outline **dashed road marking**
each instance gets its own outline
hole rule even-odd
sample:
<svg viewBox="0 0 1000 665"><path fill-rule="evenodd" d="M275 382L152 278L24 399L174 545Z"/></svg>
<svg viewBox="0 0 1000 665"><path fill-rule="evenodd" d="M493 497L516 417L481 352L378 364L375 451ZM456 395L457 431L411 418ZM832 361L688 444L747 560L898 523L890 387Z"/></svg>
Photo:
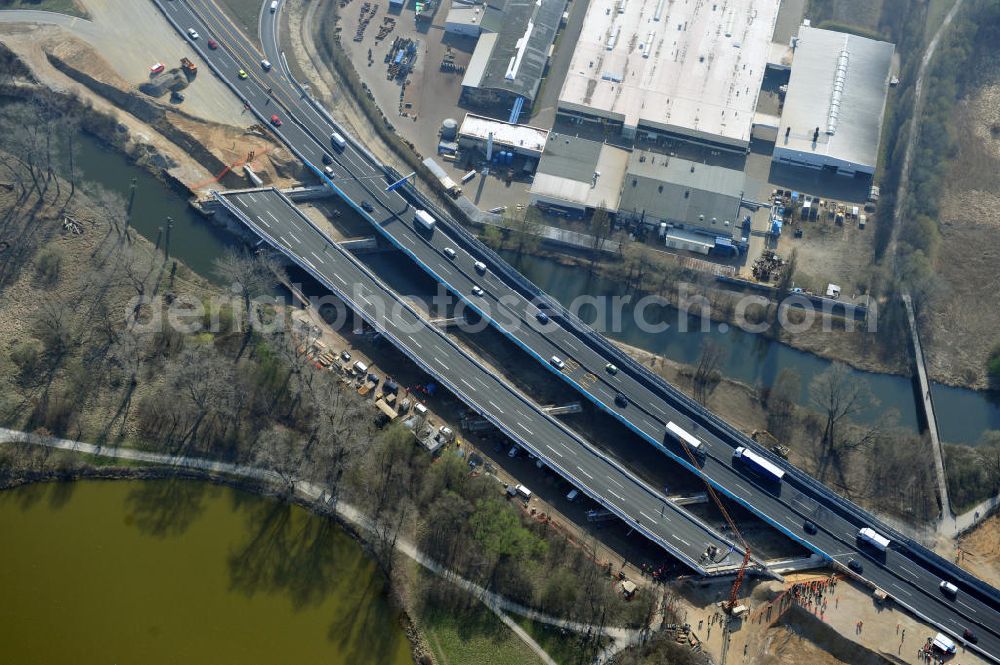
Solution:
<svg viewBox="0 0 1000 665"><path fill-rule="evenodd" d="M563 454L553 448L547 444L546 443L546 447L555 454L563 458Z"/></svg>
<svg viewBox="0 0 1000 665"><path fill-rule="evenodd" d="M582 473L592 480L594 478L591 474L586 471L581 467L577 466L576 468Z"/></svg>
<svg viewBox="0 0 1000 665"><path fill-rule="evenodd" d="M434 359L436 362L446 370L449 370L449 367L443 363L440 359L435 356Z"/></svg>
<svg viewBox="0 0 1000 665"><path fill-rule="evenodd" d="M527 427L522 423L518 422L518 426L529 433L529 435L533 435L533 432Z"/></svg>
<svg viewBox="0 0 1000 665"><path fill-rule="evenodd" d="M488 403L496 409L502 414L505 412L496 404L492 401L488 401Z"/></svg>
<svg viewBox="0 0 1000 665"><path fill-rule="evenodd" d="M267 228L271 228L271 225L259 215L256 215L256 219L263 223Z"/></svg>

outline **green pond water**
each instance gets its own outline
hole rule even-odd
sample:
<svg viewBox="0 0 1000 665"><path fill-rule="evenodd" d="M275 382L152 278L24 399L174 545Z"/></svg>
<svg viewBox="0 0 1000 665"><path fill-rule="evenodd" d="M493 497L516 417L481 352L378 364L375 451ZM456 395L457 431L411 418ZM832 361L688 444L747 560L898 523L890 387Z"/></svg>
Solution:
<svg viewBox="0 0 1000 665"><path fill-rule="evenodd" d="M0 663L149 664L305 663L402 665L412 663L408 643L387 600L381 576L359 546L336 523L294 506L198 481L153 480L149 481L86 481L30 486L0 493Z"/></svg>

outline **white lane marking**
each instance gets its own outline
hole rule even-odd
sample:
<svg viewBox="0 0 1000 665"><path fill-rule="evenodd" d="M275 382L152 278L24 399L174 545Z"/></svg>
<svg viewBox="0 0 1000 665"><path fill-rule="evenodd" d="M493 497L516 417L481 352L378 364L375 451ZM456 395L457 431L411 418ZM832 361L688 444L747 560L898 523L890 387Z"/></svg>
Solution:
<svg viewBox="0 0 1000 665"><path fill-rule="evenodd" d="M639 514L651 522L655 524L656 520L648 515L641 511L639 511Z"/></svg>
<svg viewBox="0 0 1000 665"><path fill-rule="evenodd" d="M254 194L252 193L248 193L247 196L249 199L255 203L257 203L257 200Z"/></svg>
<svg viewBox="0 0 1000 665"><path fill-rule="evenodd" d="M973 613L974 613L978 612L973 608L963 602L959 600L958 603Z"/></svg>
<svg viewBox="0 0 1000 665"><path fill-rule="evenodd" d="M624 486L620 482L613 478L610 478L609 476L608 480L615 483L616 484L620 487L624 489Z"/></svg>
<svg viewBox="0 0 1000 665"><path fill-rule="evenodd" d="M474 380L481 385L484 389L488 387L487 386L480 378L474 376ZM521 415L524 416L523 412Z"/></svg>
<svg viewBox="0 0 1000 665"><path fill-rule="evenodd" d="M737 482L733 484L742 489L745 493L750 494L750 490L741 484Z"/></svg>
<svg viewBox="0 0 1000 665"><path fill-rule="evenodd" d="M505 412L496 404L492 401L488 401L488 403L496 409L502 414Z"/></svg>
<svg viewBox="0 0 1000 665"><path fill-rule="evenodd" d="M608 489L608 493L622 501L626 500L623 497L612 490Z"/></svg>
<svg viewBox="0 0 1000 665"><path fill-rule="evenodd" d="M662 416L667 417L668 415L665 411L656 405L650 402L649 406L661 414Z"/></svg>
<svg viewBox="0 0 1000 665"><path fill-rule="evenodd" d="M318 270L314 264L306 258L302 257L302 261L303 261L311 267L314 271L318 271Z"/></svg>
<svg viewBox="0 0 1000 665"><path fill-rule="evenodd" d="M901 592L907 595L908 596L913 596L910 592L905 589L894 583L891 585Z"/></svg>
<svg viewBox="0 0 1000 665"><path fill-rule="evenodd" d="M270 216L275 223L280 223L280 219L279 221L272 212L268 210L264 211Z"/></svg>
<svg viewBox="0 0 1000 665"><path fill-rule="evenodd" d="M518 426L520 427L529 433L529 435L533 435L533 432L522 423L518 422Z"/></svg>
<svg viewBox="0 0 1000 665"><path fill-rule="evenodd" d="M582 473L592 480L593 480L594 477L589 473L582 468L578 466L576 468Z"/></svg>
<svg viewBox="0 0 1000 665"><path fill-rule="evenodd" d="M578 351L577 347L570 342L568 341L564 341L564 344L571 349L576 352L578 352Z"/></svg>
<svg viewBox="0 0 1000 665"><path fill-rule="evenodd" d="M441 270L445 272L446 274L451 275L453 274L453 271L445 265L441 265L443 266L440 266Z"/></svg>
<svg viewBox="0 0 1000 665"><path fill-rule="evenodd" d="M446 370L449 370L449 367L443 363L440 359L435 356L434 360Z"/></svg>
<svg viewBox="0 0 1000 665"><path fill-rule="evenodd" d="M312 256L317 259L320 263L325 263L325 261L319 256L314 252L310 252Z"/></svg>
<svg viewBox="0 0 1000 665"><path fill-rule="evenodd" d="M686 546L690 547L691 544L686 540L682 538L678 539Z"/></svg>
<svg viewBox="0 0 1000 665"><path fill-rule="evenodd" d="M291 246L289 242L283 237L285 236L281 236L280 239L280 240L290 248Z"/></svg>
<svg viewBox="0 0 1000 665"><path fill-rule="evenodd" d="M347 282L338 274L334 273L334 277L339 280L342 284L346 285Z"/></svg>
<svg viewBox="0 0 1000 665"><path fill-rule="evenodd" d="M916 580L918 579L918 576L912 571L906 567L901 564L900 563L900 568Z"/></svg>
<svg viewBox="0 0 1000 665"><path fill-rule="evenodd" d="M555 454L563 458L563 454L553 448L547 444L546 443L546 447Z"/></svg>
<svg viewBox="0 0 1000 665"><path fill-rule="evenodd" d="M294 234L289 231L289 236L290 236L294 239L296 243L301 244L301 240L298 239Z"/></svg>
<svg viewBox="0 0 1000 665"><path fill-rule="evenodd" d="M408 335L409 339L419 348L423 348L421 344L411 335Z"/></svg>
<svg viewBox="0 0 1000 665"><path fill-rule="evenodd" d="M404 241L412 245L413 241L409 236L405 235L400 235L400 240Z"/></svg>
<svg viewBox="0 0 1000 665"><path fill-rule="evenodd" d="M267 228L271 228L271 225L259 215L256 215L256 219L263 223Z"/></svg>
<svg viewBox="0 0 1000 665"><path fill-rule="evenodd" d="M467 381L463 378L460 378L461 382L466 385L469 389L475 391L475 388Z"/></svg>

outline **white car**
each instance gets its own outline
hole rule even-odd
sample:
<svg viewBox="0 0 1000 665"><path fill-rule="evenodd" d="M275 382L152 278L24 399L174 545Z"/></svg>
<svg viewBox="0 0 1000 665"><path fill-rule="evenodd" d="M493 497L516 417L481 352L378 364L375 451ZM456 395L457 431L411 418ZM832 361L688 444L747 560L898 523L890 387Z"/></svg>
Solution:
<svg viewBox="0 0 1000 665"><path fill-rule="evenodd" d="M456 252L453 248L449 247L444 247L443 252L449 259L454 260L456 257Z"/></svg>
<svg viewBox="0 0 1000 665"><path fill-rule="evenodd" d="M563 370L565 367L565 363L562 359L557 356L553 355L550 359L550 363L559 370Z"/></svg>
<svg viewBox="0 0 1000 665"><path fill-rule="evenodd" d="M569 492L566 496L567 501L572 502L577 498L579 494L578 490L574 488Z"/></svg>
<svg viewBox="0 0 1000 665"><path fill-rule="evenodd" d="M326 166L325 168L324 166L324 172L328 178L332 179L335 177L335 173L331 167L330 166Z"/></svg>
<svg viewBox="0 0 1000 665"><path fill-rule="evenodd" d="M193 40L197 40L200 36L198 32L193 28L189 28L187 31L188 36Z"/></svg>
<svg viewBox="0 0 1000 665"><path fill-rule="evenodd" d="M479 297L483 297L484 293L483 289L477 285L474 285L471 290L473 294Z"/></svg>
<svg viewBox="0 0 1000 665"><path fill-rule="evenodd" d="M260 61L261 66L264 71L270 71L272 67L271 63L266 59L264 59Z"/></svg>
<svg viewBox="0 0 1000 665"><path fill-rule="evenodd" d="M474 264L475 270L480 273L483 274L486 272L487 268L486 264L480 261L476 261Z"/></svg>

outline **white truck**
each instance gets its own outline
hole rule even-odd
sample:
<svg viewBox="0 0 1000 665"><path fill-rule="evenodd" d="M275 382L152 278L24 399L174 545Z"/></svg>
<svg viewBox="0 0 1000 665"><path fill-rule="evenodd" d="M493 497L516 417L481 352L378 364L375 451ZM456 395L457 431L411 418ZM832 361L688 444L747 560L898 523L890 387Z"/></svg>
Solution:
<svg viewBox="0 0 1000 665"><path fill-rule="evenodd" d="M428 232L433 232L436 222L435 218L426 211L418 208L415 212L415 221Z"/></svg>
<svg viewBox="0 0 1000 665"><path fill-rule="evenodd" d="M338 132L335 131L330 134L330 139L333 145L334 145L340 150L344 150L346 146L346 141L344 137Z"/></svg>
<svg viewBox="0 0 1000 665"><path fill-rule="evenodd" d="M860 529L857 535L858 541L868 544L881 552L885 552L889 548L891 541L887 538L869 527L865 527Z"/></svg>

